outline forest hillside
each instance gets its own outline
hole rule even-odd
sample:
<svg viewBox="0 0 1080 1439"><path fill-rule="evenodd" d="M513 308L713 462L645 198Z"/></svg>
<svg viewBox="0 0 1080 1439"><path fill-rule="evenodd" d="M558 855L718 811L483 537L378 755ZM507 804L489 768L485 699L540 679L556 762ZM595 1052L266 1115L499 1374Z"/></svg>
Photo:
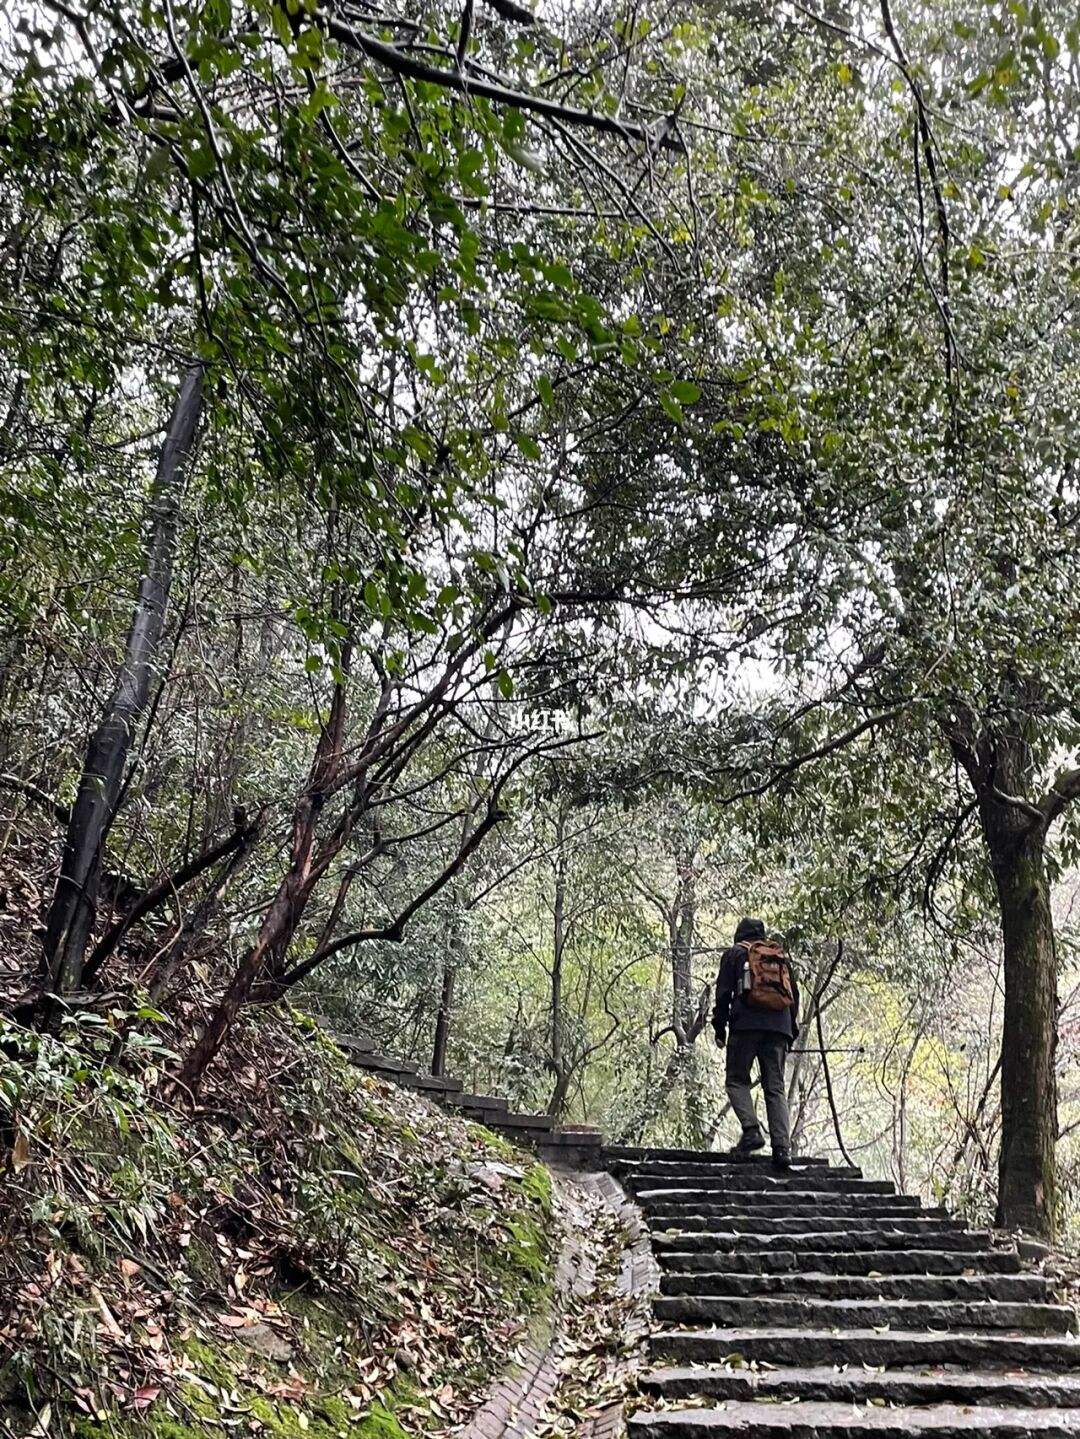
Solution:
<svg viewBox="0 0 1080 1439"><path fill-rule="evenodd" d="M526 1161L347 1070L325 1036L342 1033L560 1125L596 1125L619 1144L836 1160L838 1185L890 1184L1002 1234L1071 1249L1080 1241L1080 31L1074 0L596 0L114 0L21 0L0 15L0 1223L18 1392L76 1408L93 1436L104 1373L128 1430L140 1405L178 1439L208 1384L228 1389L271 1433L338 1422L322 1396L356 1394L380 1439L416 1396L391 1363L405 1327L424 1331L426 1392L464 1394L534 1308L552 1238L542 1175L528 1167L490 1188L474 1169ZM191 1300L295 1350L298 1394L269 1392L262 1358L193 1314ZM773 966L773 1019L751 1018L750 961ZM771 1101L767 1141L742 1063ZM741 919L765 950L728 950Z"/></svg>
<svg viewBox="0 0 1080 1439"><path fill-rule="evenodd" d="M4 1026L0 1091L16 1119L2 1191L0 1412L8 1434L157 1435L185 1439L230 1424L249 1434L380 1439L444 1429L469 1416L490 1379L510 1363L523 1339L550 1324L553 1270L560 1243L549 1172L480 1126L446 1116L422 1098L356 1070L311 1021L294 1015L250 1026L219 1083L209 1086L196 1122L154 1097L154 1074L171 1056L165 1017L147 1006L69 1022L53 1037Z"/></svg>

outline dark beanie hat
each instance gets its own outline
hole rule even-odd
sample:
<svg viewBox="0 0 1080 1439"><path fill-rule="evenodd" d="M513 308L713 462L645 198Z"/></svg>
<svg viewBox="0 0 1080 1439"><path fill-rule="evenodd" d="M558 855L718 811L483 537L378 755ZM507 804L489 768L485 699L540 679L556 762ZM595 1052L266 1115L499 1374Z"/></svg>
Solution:
<svg viewBox="0 0 1080 1439"><path fill-rule="evenodd" d="M763 921L757 918L745 917L739 920L734 937L734 943L738 944L750 941L765 939L765 927Z"/></svg>

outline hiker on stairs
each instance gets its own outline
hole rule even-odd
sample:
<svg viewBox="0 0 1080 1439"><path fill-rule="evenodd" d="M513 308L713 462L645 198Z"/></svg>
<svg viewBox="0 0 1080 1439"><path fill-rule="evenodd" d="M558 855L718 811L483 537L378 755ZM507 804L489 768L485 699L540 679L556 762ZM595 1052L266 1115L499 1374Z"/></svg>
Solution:
<svg viewBox="0 0 1080 1439"><path fill-rule="evenodd" d="M742 1137L730 1154L739 1159L765 1147L751 1091L751 1066L757 1061L765 1101L774 1166L783 1170L791 1167L790 1124L785 1081L786 1054L797 1035L798 989L780 936L768 939L761 919L743 917L736 928L733 944L723 955L717 982L713 1026L718 1047L727 1047L725 1084L729 1101L742 1126Z"/></svg>

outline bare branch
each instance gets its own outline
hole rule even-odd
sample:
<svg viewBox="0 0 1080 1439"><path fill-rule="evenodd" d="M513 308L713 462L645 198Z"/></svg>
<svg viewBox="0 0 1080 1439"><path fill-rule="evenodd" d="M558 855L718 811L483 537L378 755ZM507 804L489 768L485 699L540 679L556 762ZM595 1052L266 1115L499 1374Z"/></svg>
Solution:
<svg viewBox="0 0 1080 1439"><path fill-rule="evenodd" d="M258 836L264 819L264 811L249 823L242 811L238 811L235 819L236 827L232 834L203 852L171 874L165 876L157 885L145 892L127 914L107 931L90 955L82 975L83 985L90 982L127 933L135 924L216 863L240 848L250 846Z"/></svg>
<svg viewBox="0 0 1080 1439"><path fill-rule="evenodd" d="M46 792L35 785L16 776L8 774L0 774L0 788L20 794L49 811L58 823L65 825L70 821L70 810L62 805Z"/></svg>
<svg viewBox="0 0 1080 1439"><path fill-rule="evenodd" d="M1059 817L1072 801L1080 797L1080 766L1063 772L1054 780L1048 792L1039 805L1039 811L1044 823L1047 827Z"/></svg>

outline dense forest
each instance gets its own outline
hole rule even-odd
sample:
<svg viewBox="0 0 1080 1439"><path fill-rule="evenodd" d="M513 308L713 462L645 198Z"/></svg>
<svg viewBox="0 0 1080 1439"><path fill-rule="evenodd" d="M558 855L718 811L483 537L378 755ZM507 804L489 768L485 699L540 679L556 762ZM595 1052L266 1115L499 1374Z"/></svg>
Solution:
<svg viewBox="0 0 1080 1439"><path fill-rule="evenodd" d="M788 1072L797 1146L854 1160L978 1217L1049 1238L1080 1234L1080 478L1080 21L1066 0L808 0L600 0L594 4L421 0L147 0L141 5L26 0L0 21L0 981L8 1061L26 1036L103 1023L116 1043L153 1029L140 1082L197 1109L266 1013L309 1012L427 1066L629 1141L723 1144L733 1135L709 1019L717 962L740 915L759 914L785 935L803 990L802 1032ZM4 1146L22 1169L20 1062L0 1084Z"/></svg>

